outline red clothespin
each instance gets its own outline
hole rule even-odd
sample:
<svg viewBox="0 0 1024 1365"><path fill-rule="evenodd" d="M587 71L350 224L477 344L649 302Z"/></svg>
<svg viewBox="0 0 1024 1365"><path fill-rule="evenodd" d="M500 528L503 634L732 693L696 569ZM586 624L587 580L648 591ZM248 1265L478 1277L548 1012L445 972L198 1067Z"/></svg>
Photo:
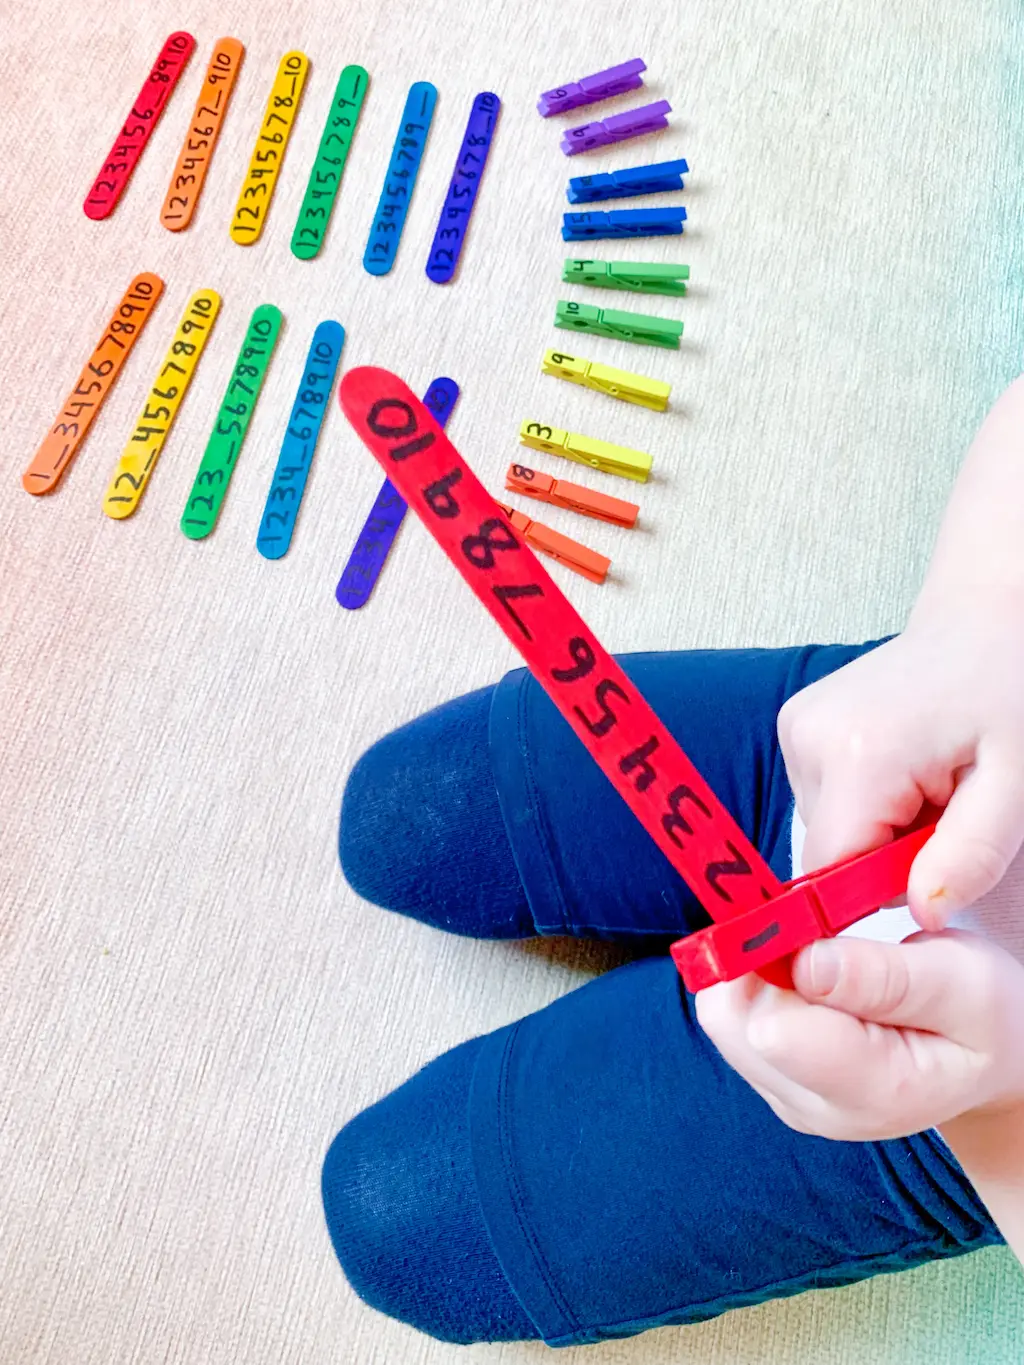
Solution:
<svg viewBox="0 0 1024 1365"><path fill-rule="evenodd" d="M788 958L798 949L818 939L832 937L879 908L905 894L913 860L935 830L934 812L930 812L925 823L875 850L786 884L780 894L753 910L719 922L672 945L671 954L688 990L695 992L756 970L776 985L791 986Z"/></svg>
<svg viewBox="0 0 1024 1365"><path fill-rule="evenodd" d="M624 527L634 527L639 513L638 505L612 496L600 493L569 481L558 479L520 464L512 463L506 474L505 489L600 520Z"/></svg>
<svg viewBox="0 0 1024 1365"><path fill-rule="evenodd" d="M524 514L506 505L498 503L499 507L515 529L519 530L530 547L548 555L572 570L596 583L604 582L611 563L609 559L565 536L544 524L532 521Z"/></svg>

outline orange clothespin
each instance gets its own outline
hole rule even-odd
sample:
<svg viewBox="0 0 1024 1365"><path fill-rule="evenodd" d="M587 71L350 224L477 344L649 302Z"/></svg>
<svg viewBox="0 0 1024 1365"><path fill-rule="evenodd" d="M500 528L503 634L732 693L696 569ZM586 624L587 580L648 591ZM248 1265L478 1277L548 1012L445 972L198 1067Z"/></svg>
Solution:
<svg viewBox="0 0 1024 1365"><path fill-rule="evenodd" d="M534 521L506 504L497 503L515 529L521 532L527 544L533 549L548 555L572 570L596 583L603 583L612 562L605 557L547 526Z"/></svg>
<svg viewBox="0 0 1024 1365"><path fill-rule="evenodd" d="M603 494L566 480L558 480L549 475L514 462L506 472L505 490L518 493L574 511L583 515L624 527L634 527L639 513L639 506L625 500Z"/></svg>

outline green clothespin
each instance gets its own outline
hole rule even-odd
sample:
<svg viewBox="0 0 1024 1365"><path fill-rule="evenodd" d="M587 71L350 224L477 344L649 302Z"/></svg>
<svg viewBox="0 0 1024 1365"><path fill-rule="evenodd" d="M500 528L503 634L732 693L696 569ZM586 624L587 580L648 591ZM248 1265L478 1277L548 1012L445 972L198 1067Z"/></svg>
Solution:
<svg viewBox="0 0 1024 1365"><path fill-rule="evenodd" d="M598 261L600 260L568 258L564 262L562 278L564 282L635 292L679 296L685 295L690 272L686 265Z"/></svg>
<svg viewBox="0 0 1024 1365"><path fill-rule="evenodd" d="M678 349L683 331L683 323L632 312L600 308L574 302L558 301L554 325L559 328L584 332L621 340L673 349Z"/></svg>

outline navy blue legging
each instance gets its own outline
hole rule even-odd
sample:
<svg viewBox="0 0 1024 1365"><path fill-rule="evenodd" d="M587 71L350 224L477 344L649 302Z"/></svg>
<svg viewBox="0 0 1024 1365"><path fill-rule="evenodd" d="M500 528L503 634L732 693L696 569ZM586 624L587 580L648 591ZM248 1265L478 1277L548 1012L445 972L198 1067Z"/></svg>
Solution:
<svg viewBox="0 0 1024 1365"><path fill-rule="evenodd" d="M554 1345L589 1342L704 1319L739 1306L910 1267L1000 1241L991 1219L938 1133L864 1144L832 1142L792 1132L723 1060L697 1024L692 1001L660 948L707 922L704 912L529 675L517 670L496 685L443 706L379 741L360 760L346 784L339 847L346 877L363 897L450 931L488 937L568 934L628 942L649 956L599 977L532 1016L447 1052L340 1130L325 1159L322 1193L331 1239L349 1281L365 1302L438 1338L456 1342L541 1338ZM867 646L627 655L624 667L782 880L790 878L792 797L776 737L776 716L784 699L879 642Z"/></svg>

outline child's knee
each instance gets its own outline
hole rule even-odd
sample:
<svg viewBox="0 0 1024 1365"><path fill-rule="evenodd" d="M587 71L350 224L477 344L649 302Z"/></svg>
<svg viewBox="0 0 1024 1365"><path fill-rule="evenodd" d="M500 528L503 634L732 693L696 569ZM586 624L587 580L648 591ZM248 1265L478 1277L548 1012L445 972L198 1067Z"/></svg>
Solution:
<svg viewBox="0 0 1024 1365"><path fill-rule="evenodd" d="M322 1178L324 1209L333 1246L352 1289L370 1306L436 1338L454 1343L536 1337L537 1333L508 1286L489 1242L477 1194L468 1137L468 1106L473 1071L481 1039L475 1039L446 1053L389 1095L351 1120L334 1139L325 1159Z"/></svg>
<svg viewBox="0 0 1024 1365"><path fill-rule="evenodd" d="M351 886L364 898L387 908L413 913L436 897L436 875L453 843L464 835L459 816L469 797L467 790L485 764L489 775L487 736L491 688L440 706L379 739L359 759L349 777L343 798L339 835L339 850L343 871Z"/></svg>
<svg viewBox="0 0 1024 1365"><path fill-rule="evenodd" d="M395 897L399 894L400 870L392 858L390 835L394 825L392 806L397 795L392 777L395 759L393 738L390 734L372 746L358 759L346 782L341 809L338 845L343 874L352 888L365 899L388 908L396 908Z"/></svg>
<svg viewBox="0 0 1024 1365"><path fill-rule="evenodd" d="M324 1208L333 1247L350 1286L361 1299L372 1308L431 1333L432 1324L420 1318L413 1320L406 1269L403 1265L402 1244L408 1229L401 1226L403 1194L399 1189L402 1167L390 1164L375 1140L376 1106L359 1115L337 1134L325 1158L322 1179Z"/></svg>
<svg viewBox="0 0 1024 1365"><path fill-rule="evenodd" d="M379 740L361 756L348 778L342 804L339 832L339 855L346 880L363 899L452 932L483 937L519 937L535 933L504 827L491 764L488 731L493 688L485 688L442 705Z"/></svg>

